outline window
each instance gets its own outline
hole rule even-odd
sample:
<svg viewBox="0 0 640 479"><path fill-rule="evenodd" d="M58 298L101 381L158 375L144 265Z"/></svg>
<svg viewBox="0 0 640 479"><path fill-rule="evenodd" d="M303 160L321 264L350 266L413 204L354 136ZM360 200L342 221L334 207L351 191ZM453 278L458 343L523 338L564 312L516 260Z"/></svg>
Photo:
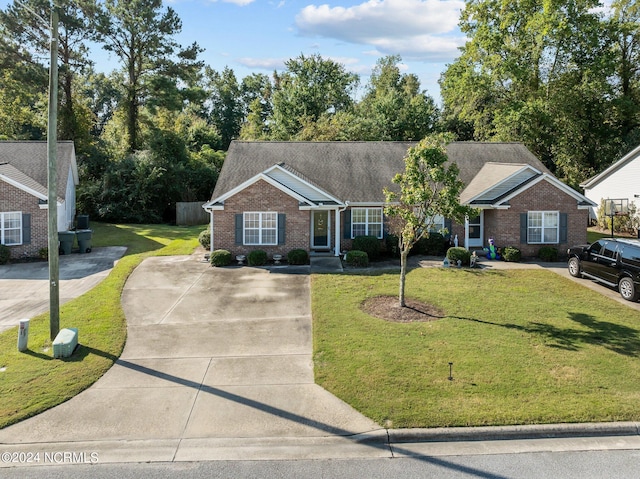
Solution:
<svg viewBox="0 0 640 479"><path fill-rule="evenodd" d="M432 218L433 222L429 231L429 232L433 232L440 233L445 229L445 219L442 215L437 215Z"/></svg>
<svg viewBox="0 0 640 479"><path fill-rule="evenodd" d="M351 238L355 238L357 236L374 236L380 239L383 237L382 218L382 208L353 208L351 216L351 226L352 230L351 234Z"/></svg>
<svg viewBox="0 0 640 479"><path fill-rule="evenodd" d="M532 211L528 213L528 234L527 236L529 244L555 244L559 243L559 212L545 211Z"/></svg>
<svg viewBox="0 0 640 479"><path fill-rule="evenodd" d="M243 243L246 245L277 245L277 212L248 212L244 214L243 224L244 238Z"/></svg>
<svg viewBox="0 0 640 479"><path fill-rule="evenodd" d="M22 244L22 213L18 212L9 212L7 213L0 213L0 243L9 246Z"/></svg>

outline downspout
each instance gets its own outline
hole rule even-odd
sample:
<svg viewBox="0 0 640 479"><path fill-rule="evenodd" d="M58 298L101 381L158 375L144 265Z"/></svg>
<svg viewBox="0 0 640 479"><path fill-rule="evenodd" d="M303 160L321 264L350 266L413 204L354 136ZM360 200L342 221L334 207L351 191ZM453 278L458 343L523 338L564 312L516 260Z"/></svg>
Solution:
<svg viewBox="0 0 640 479"><path fill-rule="evenodd" d="M341 233L340 214L346 210L349 206L349 201L345 201L345 206L342 208L337 207L336 214L336 219L335 223L336 227L335 236L335 243L334 250L335 256L339 257L341 253Z"/></svg>
<svg viewBox="0 0 640 479"><path fill-rule="evenodd" d="M465 216L465 230L464 245L465 249L469 250L469 217L467 216Z"/></svg>
<svg viewBox="0 0 640 479"><path fill-rule="evenodd" d="M210 254L213 253L214 249L214 218L213 209L209 209L210 217Z"/></svg>

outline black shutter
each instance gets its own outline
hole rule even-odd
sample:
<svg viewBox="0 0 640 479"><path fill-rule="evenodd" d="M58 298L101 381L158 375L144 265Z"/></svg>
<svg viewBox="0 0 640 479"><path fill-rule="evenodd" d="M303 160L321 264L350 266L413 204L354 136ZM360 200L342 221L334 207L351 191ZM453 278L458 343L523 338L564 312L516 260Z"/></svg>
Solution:
<svg viewBox="0 0 640 479"><path fill-rule="evenodd" d="M31 214L22 214L22 244L31 244Z"/></svg>
<svg viewBox="0 0 640 479"><path fill-rule="evenodd" d="M520 216L520 243L522 244L526 244L527 242L528 220L528 214L526 213L521 213Z"/></svg>
<svg viewBox="0 0 640 479"><path fill-rule="evenodd" d="M241 214L236 214L235 217L235 244L243 244L243 215Z"/></svg>
<svg viewBox="0 0 640 479"><path fill-rule="evenodd" d="M343 233L344 231L343 238L346 239L351 239L351 211L352 210L348 209L344 211L344 222Z"/></svg>
<svg viewBox="0 0 640 479"><path fill-rule="evenodd" d="M559 243L562 244L567 243L568 239L568 217L567 213L560 213L559 234Z"/></svg>
<svg viewBox="0 0 640 479"><path fill-rule="evenodd" d="M286 242L286 214L278 214L278 244L283 246Z"/></svg>
<svg viewBox="0 0 640 479"><path fill-rule="evenodd" d="M444 227L446 228L447 232L444 236L445 239L450 239L452 236L452 220L448 218L445 218L444 223Z"/></svg>

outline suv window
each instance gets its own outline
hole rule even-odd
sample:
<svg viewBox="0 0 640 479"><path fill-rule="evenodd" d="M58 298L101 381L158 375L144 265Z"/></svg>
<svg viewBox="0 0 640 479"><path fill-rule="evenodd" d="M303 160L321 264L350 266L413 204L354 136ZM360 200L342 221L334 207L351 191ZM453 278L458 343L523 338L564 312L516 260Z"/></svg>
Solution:
<svg viewBox="0 0 640 479"><path fill-rule="evenodd" d="M598 241L594 243L589 247L589 253L594 254L600 254L600 252L602 248L602 242L600 241Z"/></svg>
<svg viewBox="0 0 640 479"><path fill-rule="evenodd" d="M640 248L635 247L630 245L624 245L622 250L621 255L623 262L636 267L640 268Z"/></svg>
<svg viewBox="0 0 640 479"><path fill-rule="evenodd" d="M609 258L614 259L616 255L616 245L617 244L608 242L604 244L604 247L600 254L605 257Z"/></svg>

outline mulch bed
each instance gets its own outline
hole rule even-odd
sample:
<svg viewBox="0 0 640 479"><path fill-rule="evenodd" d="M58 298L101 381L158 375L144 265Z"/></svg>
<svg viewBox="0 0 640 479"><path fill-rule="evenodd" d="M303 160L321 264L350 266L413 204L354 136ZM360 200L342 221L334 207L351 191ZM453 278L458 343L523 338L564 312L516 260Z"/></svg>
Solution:
<svg viewBox="0 0 640 479"><path fill-rule="evenodd" d="M398 297L394 296L379 296L367 299L361 305L361 309L371 316L393 322L409 323L410 322L421 322L434 321L445 317L444 311L432 305L423 303L412 299L405 299L406 307L399 307Z"/></svg>

